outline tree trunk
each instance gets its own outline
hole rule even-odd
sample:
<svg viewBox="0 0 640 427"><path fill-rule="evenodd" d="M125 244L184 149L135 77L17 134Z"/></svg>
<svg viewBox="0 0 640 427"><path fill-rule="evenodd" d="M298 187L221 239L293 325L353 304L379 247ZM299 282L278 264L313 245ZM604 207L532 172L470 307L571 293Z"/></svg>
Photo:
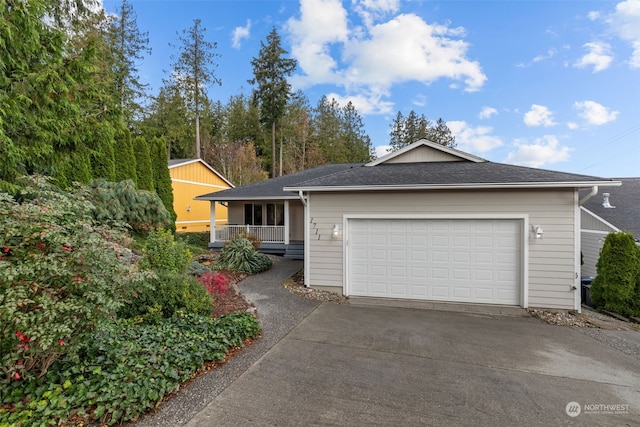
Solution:
<svg viewBox="0 0 640 427"><path fill-rule="evenodd" d="M196 158L199 159L201 158L200 136L199 121L199 114L196 114Z"/></svg>
<svg viewBox="0 0 640 427"><path fill-rule="evenodd" d="M275 120L272 124L272 178L276 178L276 154L275 133Z"/></svg>

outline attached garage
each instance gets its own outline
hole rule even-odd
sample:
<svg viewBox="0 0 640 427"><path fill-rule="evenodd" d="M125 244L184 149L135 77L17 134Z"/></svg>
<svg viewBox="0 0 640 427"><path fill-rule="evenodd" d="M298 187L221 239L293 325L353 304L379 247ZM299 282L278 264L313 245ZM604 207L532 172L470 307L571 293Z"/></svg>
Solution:
<svg viewBox="0 0 640 427"><path fill-rule="evenodd" d="M355 296L510 305L522 305L523 285L523 219L445 219L423 218L406 219L398 218L349 218L346 223L347 242L346 279L345 293Z"/></svg>

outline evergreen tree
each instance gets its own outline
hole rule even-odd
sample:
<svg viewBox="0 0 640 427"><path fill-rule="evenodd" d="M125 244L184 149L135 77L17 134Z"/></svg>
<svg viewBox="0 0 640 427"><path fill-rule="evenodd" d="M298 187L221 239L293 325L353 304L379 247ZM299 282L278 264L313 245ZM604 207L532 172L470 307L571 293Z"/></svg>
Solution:
<svg viewBox="0 0 640 427"><path fill-rule="evenodd" d="M173 72L172 79L173 83L184 97L193 113L195 122L195 151L197 159L201 157L200 121L201 108L206 97L206 87L212 83L222 85L221 81L215 76L214 69L218 65L213 61L221 55L214 52L217 47L217 43L212 43L204 39L206 29L202 27L200 19L195 19L192 27L187 30L183 30L182 35L177 35L181 43L179 56L172 56L173 64Z"/></svg>
<svg viewBox="0 0 640 427"><path fill-rule="evenodd" d="M173 192L170 173L168 167L168 159L166 147L166 143L162 138L156 137L151 141L151 158L153 173L153 179L156 192L162 201L165 207L170 214L173 222L173 231L175 231L175 220L177 217L173 205Z"/></svg>
<svg viewBox="0 0 640 427"><path fill-rule="evenodd" d="M107 35L111 48L113 60L114 87L120 108L125 118L126 123L131 126L134 117L140 117L142 110L139 100L145 98L148 85L141 83L138 73L137 64L144 59L145 54L150 54L152 50L148 47L149 41L148 32L141 33L137 24L135 12L128 0L123 0L116 11L116 16L111 18Z"/></svg>
<svg viewBox="0 0 640 427"><path fill-rule="evenodd" d="M455 147L455 138L447 126L443 119L439 118L435 125L428 119L423 114L419 116L413 109L406 118L399 111L391 125L390 136L390 141L391 151L395 151L421 139L425 139L447 147Z"/></svg>
<svg viewBox="0 0 640 427"><path fill-rule="evenodd" d="M369 162L374 156L374 151L369 137L364 130L364 125L361 118L351 101L343 108L343 137L347 155L346 162Z"/></svg>
<svg viewBox="0 0 640 427"><path fill-rule="evenodd" d="M114 150L115 168L115 181L121 181L129 179L136 183L137 183L136 165L136 158L134 154L133 144L131 137L131 133L128 129L124 128L116 135L115 144L116 149Z"/></svg>
<svg viewBox="0 0 640 427"><path fill-rule="evenodd" d="M288 52L281 47L281 40L274 26L267 38L267 44L261 42L261 48L258 57L252 59L251 63L253 67L254 79L248 80L250 84L258 86L253 95L254 102L260 107L260 119L263 125L271 128L271 167L272 177L276 177L276 122L284 115L287 102L290 96L291 87L287 80L297 67L297 60L284 57Z"/></svg>
<svg viewBox="0 0 640 427"><path fill-rule="evenodd" d="M160 88L158 96L154 98L150 108L150 113L148 117L143 120L140 126L143 134L149 142L156 137L160 137L164 138L167 144L167 150L170 158L191 158L195 156L195 152L193 143L195 136L194 129L190 124L190 114L186 107L186 102L177 88L169 82Z"/></svg>
<svg viewBox="0 0 640 427"><path fill-rule="evenodd" d="M341 139L342 119L341 115L342 111L337 101L333 97L330 102L324 95L318 102L315 112L313 121L314 127L314 133L313 137L323 156L327 163L343 163L347 161L348 153L346 153L346 147Z"/></svg>
<svg viewBox="0 0 640 427"><path fill-rule="evenodd" d="M7 188L13 185L17 176L36 172L54 174L56 167L63 163L86 137L84 124L88 117L78 100L94 97L95 93L90 83L91 74L95 70L97 49L94 42L81 51L69 50L68 34L73 34L90 14L82 2L45 0L5 0L0 11L0 119L0 187ZM75 5L71 13L71 4Z"/></svg>
<svg viewBox="0 0 640 427"><path fill-rule="evenodd" d="M286 174L294 173L309 168L324 164L324 160L317 147L313 142L312 133L313 133L312 118L313 113L308 98L300 91L294 93L287 106L285 114L282 120L281 131L281 137L284 145L283 162L283 167Z"/></svg>
<svg viewBox="0 0 640 427"><path fill-rule="evenodd" d="M133 139L134 155L136 160L135 165L136 163L137 188L141 190L146 190L155 191L154 179L149 147L144 137L140 136Z"/></svg>

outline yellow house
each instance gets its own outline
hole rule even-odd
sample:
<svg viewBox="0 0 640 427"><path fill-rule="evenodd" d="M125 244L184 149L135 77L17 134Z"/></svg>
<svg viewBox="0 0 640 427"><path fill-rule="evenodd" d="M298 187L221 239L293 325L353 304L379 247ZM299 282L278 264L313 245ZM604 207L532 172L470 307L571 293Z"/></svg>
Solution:
<svg viewBox="0 0 640 427"><path fill-rule="evenodd" d="M193 200L199 195L234 188L230 182L204 161L200 159L170 159L169 164L169 170L171 178L174 198L174 209L177 215L176 224L176 232L198 232L209 231L212 222L210 204L206 201ZM227 206L221 205L215 207L215 224L228 224Z"/></svg>

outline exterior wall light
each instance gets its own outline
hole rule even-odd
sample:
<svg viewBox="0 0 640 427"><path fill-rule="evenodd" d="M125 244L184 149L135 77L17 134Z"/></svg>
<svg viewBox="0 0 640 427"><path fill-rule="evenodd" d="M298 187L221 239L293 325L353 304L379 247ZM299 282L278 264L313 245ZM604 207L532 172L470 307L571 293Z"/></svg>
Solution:
<svg viewBox="0 0 640 427"><path fill-rule="evenodd" d="M332 235L333 239L338 239L340 235L340 229L339 224L334 224L333 230L332 231Z"/></svg>
<svg viewBox="0 0 640 427"><path fill-rule="evenodd" d="M535 239L542 239L543 237L544 232L541 226L540 225L536 225L534 226L533 227L533 232Z"/></svg>

